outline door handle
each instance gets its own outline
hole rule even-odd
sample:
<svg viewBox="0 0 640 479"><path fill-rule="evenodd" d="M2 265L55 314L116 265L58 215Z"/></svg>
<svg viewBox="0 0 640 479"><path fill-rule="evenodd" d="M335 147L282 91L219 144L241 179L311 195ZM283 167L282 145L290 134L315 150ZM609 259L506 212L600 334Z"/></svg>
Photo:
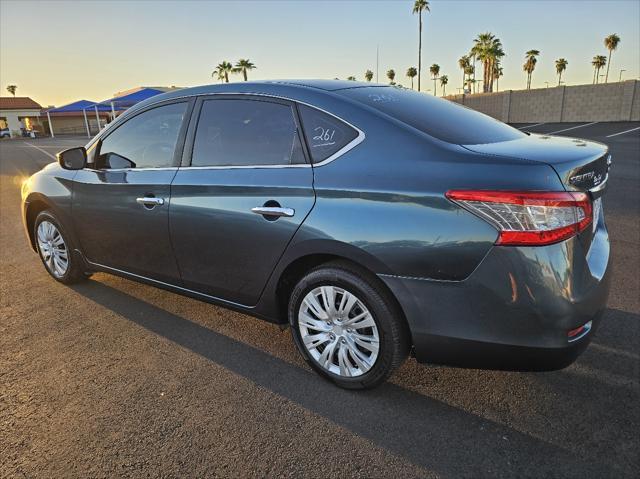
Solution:
<svg viewBox="0 0 640 479"><path fill-rule="evenodd" d="M146 207L150 207L161 206L165 203L163 198L149 197L141 197L136 199L137 203L145 206Z"/></svg>
<svg viewBox="0 0 640 479"><path fill-rule="evenodd" d="M260 207L255 207L251 209L252 212L258 214L265 216L280 217L293 217L295 213L295 209L284 207L271 207L264 206Z"/></svg>

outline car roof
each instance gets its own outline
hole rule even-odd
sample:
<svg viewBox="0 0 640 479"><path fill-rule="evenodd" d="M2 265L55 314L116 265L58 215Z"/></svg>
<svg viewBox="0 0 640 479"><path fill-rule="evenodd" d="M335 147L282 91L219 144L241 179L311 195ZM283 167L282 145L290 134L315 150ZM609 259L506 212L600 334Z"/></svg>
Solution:
<svg viewBox="0 0 640 479"><path fill-rule="evenodd" d="M329 92L356 88L371 87L388 87L388 85L342 80L333 80L313 79L311 80L273 80L212 84L186 88L173 90L163 94L152 97L141 103L154 103L160 100L166 100L179 97L220 93L232 94L236 93L240 94L253 93L292 93L296 91L312 90Z"/></svg>
<svg viewBox="0 0 640 479"><path fill-rule="evenodd" d="M173 90L147 99L133 106L127 113L132 113L149 105L160 102L184 97L215 94L256 94L280 96L300 101L314 92L330 94L339 90L343 90L367 87L376 87L387 88L389 85L343 80L309 79L311 80L270 80L246 82L242 81L227 83L212 84Z"/></svg>

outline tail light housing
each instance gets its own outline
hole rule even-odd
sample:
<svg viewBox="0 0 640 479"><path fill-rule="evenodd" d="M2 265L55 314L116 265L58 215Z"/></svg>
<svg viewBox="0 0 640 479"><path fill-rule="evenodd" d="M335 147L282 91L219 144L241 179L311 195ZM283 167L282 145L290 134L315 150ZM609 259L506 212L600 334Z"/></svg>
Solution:
<svg viewBox="0 0 640 479"><path fill-rule="evenodd" d="M499 233L496 245L527 245L531 246L552 244L562 241L578 234L588 227L592 221L592 204L588 193L580 192L524 192L469 190L452 190L445 193L448 198L489 223L498 229Z"/></svg>

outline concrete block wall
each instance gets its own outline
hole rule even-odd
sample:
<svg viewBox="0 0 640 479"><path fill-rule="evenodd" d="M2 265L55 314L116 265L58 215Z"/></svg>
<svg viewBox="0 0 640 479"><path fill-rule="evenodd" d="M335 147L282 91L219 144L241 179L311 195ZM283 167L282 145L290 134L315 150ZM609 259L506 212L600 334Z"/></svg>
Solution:
<svg viewBox="0 0 640 479"><path fill-rule="evenodd" d="M480 111L504 122L519 123L610 121L640 121L640 86L637 80L594 85L561 86L549 88L468 95L455 95L446 98L468 107Z"/></svg>

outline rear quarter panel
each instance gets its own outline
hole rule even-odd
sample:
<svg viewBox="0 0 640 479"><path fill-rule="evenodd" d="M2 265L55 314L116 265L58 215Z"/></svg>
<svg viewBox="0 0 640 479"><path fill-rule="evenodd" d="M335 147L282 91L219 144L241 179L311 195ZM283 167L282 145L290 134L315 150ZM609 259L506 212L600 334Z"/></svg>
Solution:
<svg viewBox="0 0 640 479"><path fill-rule="evenodd" d="M492 157L470 152L459 146L438 142L412 128L363 112L348 119L365 132L365 141L335 161L314 169L314 185L316 192L316 205L296 236L290 248L291 252L306 250L305 242L323 239L328 243L336 242L358 250L361 256L369 259L367 266L375 273L440 280L459 281L470 275L495 242L498 233L493 227L449 201L444 195L448 189L520 189L535 190L562 189L559 179L551 167L542 163Z"/></svg>

